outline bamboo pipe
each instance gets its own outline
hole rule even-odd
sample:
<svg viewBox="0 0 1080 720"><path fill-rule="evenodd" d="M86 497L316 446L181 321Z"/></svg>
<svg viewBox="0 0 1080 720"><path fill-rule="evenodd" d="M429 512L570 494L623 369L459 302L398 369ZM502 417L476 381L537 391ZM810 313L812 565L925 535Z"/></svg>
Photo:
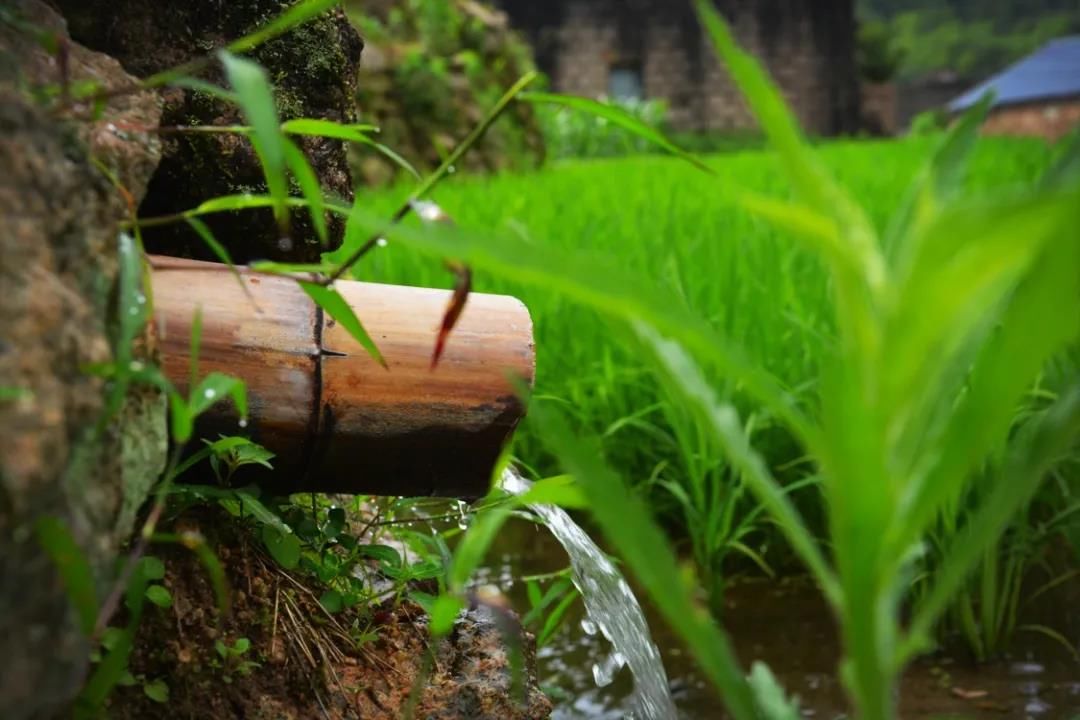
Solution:
<svg viewBox="0 0 1080 720"><path fill-rule="evenodd" d="M196 307L203 309L199 375L217 370L241 378L247 385L250 424L242 430L233 404L219 403L199 421L199 437L246 434L276 454L274 472L259 470L253 481L273 493L314 492L474 498L486 494L497 457L525 411L510 378L531 384L535 370L531 317L519 299L472 293L436 369L429 366L436 333L450 295L449 291L338 280L334 285L352 307L384 355L388 368L384 369L291 279L239 269L248 296L224 264L151 256L155 330L166 376L185 394L189 385L190 331Z"/></svg>

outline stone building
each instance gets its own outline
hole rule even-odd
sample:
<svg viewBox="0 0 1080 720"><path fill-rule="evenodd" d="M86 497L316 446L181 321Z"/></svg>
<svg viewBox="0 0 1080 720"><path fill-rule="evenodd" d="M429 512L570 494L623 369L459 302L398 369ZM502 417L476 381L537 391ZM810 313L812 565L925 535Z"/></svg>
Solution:
<svg viewBox="0 0 1080 720"><path fill-rule="evenodd" d="M679 130L743 130L755 127L747 107L720 65L695 15L690 0L498 0L497 4L509 14L512 24L526 35L534 47L539 67L548 74L556 91L592 97L655 98L668 101L670 125ZM855 131L859 121L859 91L855 58L855 0L716 0L742 45L764 60L809 134L830 135Z"/></svg>
<svg viewBox="0 0 1080 720"><path fill-rule="evenodd" d="M993 92L995 96L989 115L983 127L984 134L1038 136L1054 142L1080 126L1080 35L1059 38L1050 42L1037 51L971 89L948 104L947 109L952 114L960 113L973 105L988 92Z"/></svg>

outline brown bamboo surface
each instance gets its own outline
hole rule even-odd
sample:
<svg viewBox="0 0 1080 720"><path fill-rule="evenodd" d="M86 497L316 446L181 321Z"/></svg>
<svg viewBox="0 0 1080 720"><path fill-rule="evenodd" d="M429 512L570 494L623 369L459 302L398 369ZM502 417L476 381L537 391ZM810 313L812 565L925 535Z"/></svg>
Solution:
<svg viewBox="0 0 1080 720"><path fill-rule="evenodd" d="M151 255L155 328L166 375L184 393L188 391L191 324L197 307L203 310L199 376L215 370L239 377L246 382L250 408L249 426L242 428L232 403L219 403L199 422L200 437L246 434L275 453L275 470L247 475L271 492L327 492L416 496L477 497L486 493L496 459L524 412L511 378L531 384L534 374L534 350L531 319L525 306L513 297L472 293L437 368L431 369L431 354L451 291L347 281L334 283L383 353L389 368L383 368L337 323L313 303L293 279L239 269L247 294L225 265Z"/></svg>

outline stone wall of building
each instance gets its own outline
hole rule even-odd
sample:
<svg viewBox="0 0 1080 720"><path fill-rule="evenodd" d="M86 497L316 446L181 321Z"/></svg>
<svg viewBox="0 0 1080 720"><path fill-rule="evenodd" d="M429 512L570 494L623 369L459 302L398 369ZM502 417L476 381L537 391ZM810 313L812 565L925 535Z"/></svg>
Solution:
<svg viewBox="0 0 1080 720"><path fill-rule="evenodd" d="M513 24L528 36L535 48L539 67L550 75L554 90L591 97L607 96L612 71L622 69L638 73L644 98L666 100L670 108L670 125L679 130L743 130L755 127L750 113L714 53L693 12L691 3L666 0L551 0L538 9L532 0L502 0L499 4L508 11ZM729 20L741 44L766 63L808 133L826 135L854 131L859 121L859 101L854 59L854 12L852 0L719 0L718 6Z"/></svg>
<svg viewBox="0 0 1080 720"><path fill-rule="evenodd" d="M1057 141L1073 130L1080 126L1080 97L1062 100L1050 100L1036 103L1008 106L992 110L983 127L983 133L989 135L1010 135L1042 137L1051 141Z"/></svg>

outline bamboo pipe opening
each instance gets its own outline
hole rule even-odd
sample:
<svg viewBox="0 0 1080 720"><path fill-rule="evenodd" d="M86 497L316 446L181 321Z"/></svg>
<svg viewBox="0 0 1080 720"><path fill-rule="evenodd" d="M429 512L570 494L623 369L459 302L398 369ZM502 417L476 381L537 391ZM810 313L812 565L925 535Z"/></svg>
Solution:
<svg viewBox="0 0 1080 720"><path fill-rule="evenodd" d="M384 356L389 368L382 368L350 334L321 310L292 279L255 273L239 266L241 286L226 265L151 255L154 326L166 376L184 393L188 392L191 322L198 307L203 312L199 375L217 370L240 378L248 385L249 425L242 429L232 403L221 402L199 419L198 437L245 434L275 453L274 471L258 470L251 478L272 493L315 492L475 498L487 493L494 465L525 410L511 379L531 385L536 371L532 324L527 308L514 297L472 293L436 368L430 368L431 352L451 291L338 280L334 286L353 309Z"/></svg>

